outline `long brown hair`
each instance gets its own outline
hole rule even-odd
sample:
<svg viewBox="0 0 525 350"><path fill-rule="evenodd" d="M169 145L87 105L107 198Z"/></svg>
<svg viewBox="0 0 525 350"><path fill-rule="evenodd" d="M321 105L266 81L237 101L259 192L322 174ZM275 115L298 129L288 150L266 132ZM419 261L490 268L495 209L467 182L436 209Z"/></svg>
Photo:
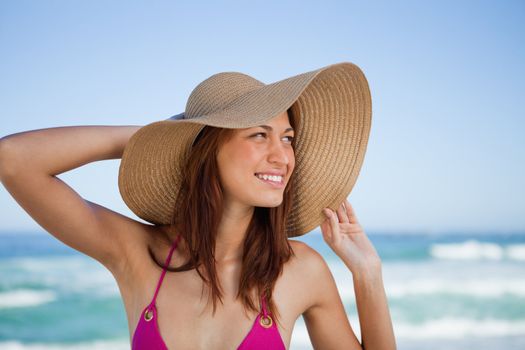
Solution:
<svg viewBox="0 0 525 350"><path fill-rule="evenodd" d="M217 154L221 145L233 136L233 129L205 126L195 141L184 169L185 175L174 208L170 230L181 235L186 243L190 256L188 261L176 268L167 267L157 261L150 249L150 255L157 265L171 272L179 272L195 269L204 282L212 289L213 313L215 315L217 298L223 302L215 265L214 255L217 231L223 213L223 193L219 180L217 160ZM276 280L283 271L284 265L294 254L285 231L287 217L292 205L294 186L294 172L284 191L282 203L276 207L255 207L253 215L247 229L243 249L241 274L237 298L241 297L244 309L259 311L259 299L255 305L249 293L255 288L258 297L265 295L267 309L274 319L279 323L279 313L272 299L272 293ZM287 110L291 126L295 128L295 123L291 108ZM292 147L295 148L295 137L292 141ZM204 269L204 275L200 270L201 265Z"/></svg>

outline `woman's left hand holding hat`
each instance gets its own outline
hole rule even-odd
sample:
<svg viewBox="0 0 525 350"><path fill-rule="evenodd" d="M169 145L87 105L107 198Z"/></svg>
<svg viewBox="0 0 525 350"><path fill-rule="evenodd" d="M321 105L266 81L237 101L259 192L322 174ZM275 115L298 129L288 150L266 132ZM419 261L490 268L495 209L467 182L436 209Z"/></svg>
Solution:
<svg viewBox="0 0 525 350"><path fill-rule="evenodd" d="M364 273L374 273L381 268L381 260L376 250L359 223L352 207L347 199L339 207L336 212L328 208L323 210L327 219L321 224L321 228L324 240L341 259L354 275Z"/></svg>

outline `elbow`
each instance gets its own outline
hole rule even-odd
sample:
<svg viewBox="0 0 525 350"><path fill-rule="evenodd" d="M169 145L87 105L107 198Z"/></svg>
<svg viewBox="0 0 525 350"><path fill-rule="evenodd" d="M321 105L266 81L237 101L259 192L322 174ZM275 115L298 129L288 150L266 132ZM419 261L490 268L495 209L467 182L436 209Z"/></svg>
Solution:
<svg viewBox="0 0 525 350"><path fill-rule="evenodd" d="M18 166L16 165L18 157L16 156L17 152L17 148L13 141L9 137L10 135L0 138L0 179L6 179L4 178L15 176L17 172Z"/></svg>

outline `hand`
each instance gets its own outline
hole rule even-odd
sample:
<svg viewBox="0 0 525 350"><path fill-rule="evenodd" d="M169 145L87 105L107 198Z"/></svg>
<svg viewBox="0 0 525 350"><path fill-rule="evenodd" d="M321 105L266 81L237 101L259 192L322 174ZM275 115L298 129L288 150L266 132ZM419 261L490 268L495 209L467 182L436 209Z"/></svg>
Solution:
<svg viewBox="0 0 525 350"><path fill-rule="evenodd" d="M380 257L360 225L349 201L346 199L335 212L328 208L323 210L327 219L321 224L321 228L324 240L331 248L344 262L353 274L364 271L368 271L380 268L381 264Z"/></svg>

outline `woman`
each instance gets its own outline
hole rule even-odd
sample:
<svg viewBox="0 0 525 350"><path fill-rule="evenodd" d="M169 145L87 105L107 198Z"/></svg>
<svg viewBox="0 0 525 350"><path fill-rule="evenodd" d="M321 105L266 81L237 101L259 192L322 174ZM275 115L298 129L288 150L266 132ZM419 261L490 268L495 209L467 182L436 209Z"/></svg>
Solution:
<svg viewBox="0 0 525 350"><path fill-rule="evenodd" d="M198 85L191 93L184 113L146 126L85 126L42 129L9 135L0 140L0 178L13 197L42 227L64 243L102 263L116 278L125 306L133 349L284 349L289 347L294 321L302 314L313 346L318 349L395 349L395 341L381 275L381 260L359 224L351 205L345 199L354 185L365 153L370 126L371 110L370 94L365 77L357 66L344 61L267 85L245 74L233 72L215 74ZM94 161L122 158L119 173L119 188L124 200L134 213L153 225L141 223L82 198L55 175ZM332 276L322 256L303 242L286 239L307 233L320 225L325 241L349 268L354 284L362 338L361 344L352 330Z"/></svg>

